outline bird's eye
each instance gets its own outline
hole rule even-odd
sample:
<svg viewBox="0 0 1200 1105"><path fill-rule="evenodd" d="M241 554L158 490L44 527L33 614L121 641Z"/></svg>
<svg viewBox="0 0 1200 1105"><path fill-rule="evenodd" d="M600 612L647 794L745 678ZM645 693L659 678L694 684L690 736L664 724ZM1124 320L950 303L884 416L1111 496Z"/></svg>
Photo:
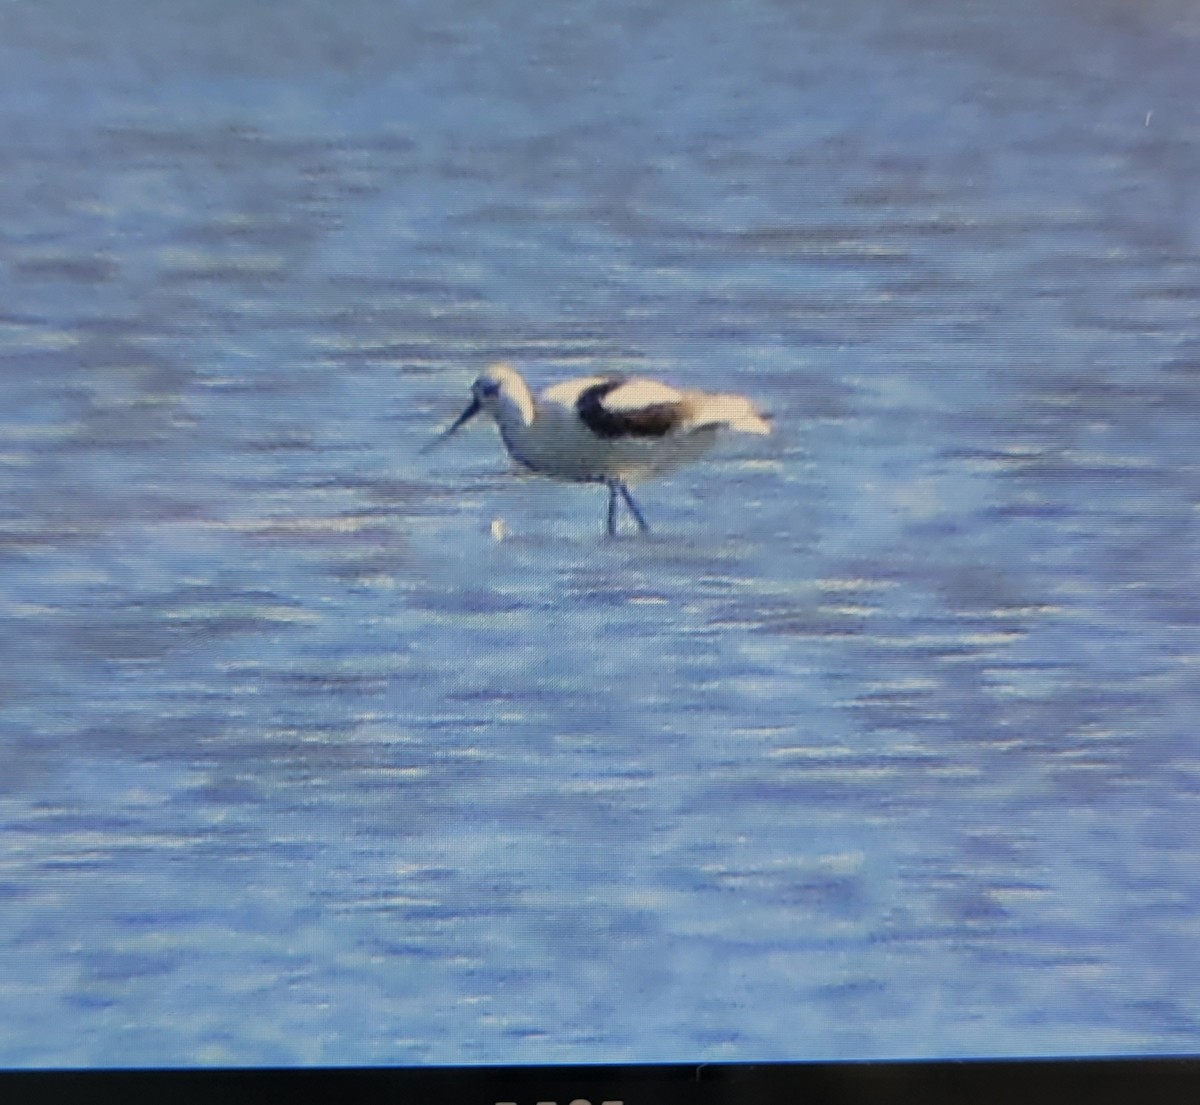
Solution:
<svg viewBox="0 0 1200 1105"><path fill-rule="evenodd" d="M497 381L491 380L483 380L478 382L477 389L479 396L489 398L498 395L500 389L500 385Z"/></svg>

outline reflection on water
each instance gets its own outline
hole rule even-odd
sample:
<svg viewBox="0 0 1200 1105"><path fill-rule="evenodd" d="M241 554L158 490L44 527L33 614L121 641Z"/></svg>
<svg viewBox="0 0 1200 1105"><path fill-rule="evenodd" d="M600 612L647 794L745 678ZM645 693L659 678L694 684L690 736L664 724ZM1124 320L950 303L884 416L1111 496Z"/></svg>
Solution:
<svg viewBox="0 0 1200 1105"><path fill-rule="evenodd" d="M1197 816L1197 424L1200 401L1196 16L1184 5L768 4L716 10L645 3L339 5L110 5L103 23L69 0L0 10L0 610L0 776L4 1064L588 1061L1181 1051L1195 1046L1199 889L1188 829ZM614 367L748 393L775 415L777 435L643 490L658 526L648 539L601 540L602 495L511 475L494 435L479 429L429 457L417 449L459 409L473 373L494 356L517 360L535 381Z"/></svg>

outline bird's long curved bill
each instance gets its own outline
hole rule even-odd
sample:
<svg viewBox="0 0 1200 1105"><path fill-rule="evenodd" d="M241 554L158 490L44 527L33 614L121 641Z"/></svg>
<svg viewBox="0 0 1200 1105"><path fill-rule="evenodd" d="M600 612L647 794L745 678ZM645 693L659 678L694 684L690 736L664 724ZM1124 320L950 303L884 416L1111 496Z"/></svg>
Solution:
<svg viewBox="0 0 1200 1105"><path fill-rule="evenodd" d="M422 448L423 453L444 442L449 438L462 426L482 410L479 400L474 398L470 404L454 422L451 426Z"/></svg>

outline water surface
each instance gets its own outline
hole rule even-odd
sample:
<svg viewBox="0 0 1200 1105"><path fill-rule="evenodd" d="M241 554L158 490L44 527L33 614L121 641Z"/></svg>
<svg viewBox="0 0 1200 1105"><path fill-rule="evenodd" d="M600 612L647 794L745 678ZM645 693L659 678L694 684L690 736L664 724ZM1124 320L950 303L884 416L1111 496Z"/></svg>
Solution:
<svg viewBox="0 0 1200 1105"><path fill-rule="evenodd" d="M568 3L109 3L8 1L0 12L0 1053L4 1065L671 1061L1193 1051L1200 1042L1198 552L1200 381L1200 19L1188 3ZM463 406L473 373L503 356L537 382L614 369L747 393L774 415L776 431L640 492L653 534L603 539L604 492L516 477L485 427L430 455L418 449Z"/></svg>

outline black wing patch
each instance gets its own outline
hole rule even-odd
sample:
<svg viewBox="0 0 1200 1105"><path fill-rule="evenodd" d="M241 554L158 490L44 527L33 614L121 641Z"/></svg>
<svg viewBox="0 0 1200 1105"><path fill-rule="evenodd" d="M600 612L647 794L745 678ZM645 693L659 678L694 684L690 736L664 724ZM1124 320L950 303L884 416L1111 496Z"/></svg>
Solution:
<svg viewBox="0 0 1200 1105"><path fill-rule="evenodd" d="M608 439L624 437L662 437L678 424L680 416L679 403L666 402L651 404L641 408L623 411L614 411L603 406L604 397L627 381L620 377L603 381L584 390L576 401L576 410L582 422L597 436Z"/></svg>

